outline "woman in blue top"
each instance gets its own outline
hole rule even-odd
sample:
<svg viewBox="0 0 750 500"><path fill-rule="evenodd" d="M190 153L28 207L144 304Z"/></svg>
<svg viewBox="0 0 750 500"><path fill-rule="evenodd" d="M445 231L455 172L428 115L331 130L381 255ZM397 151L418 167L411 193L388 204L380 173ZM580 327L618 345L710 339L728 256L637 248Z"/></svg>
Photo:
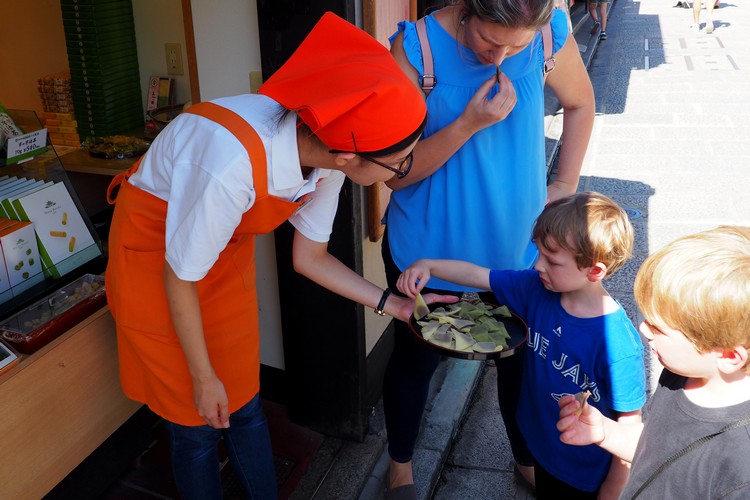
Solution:
<svg viewBox="0 0 750 500"><path fill-rule="evenodd" d="M389 285L392 289L401 271L419 258L460 259L490 268L531 269L539 253L531 240L532 225L546 203L576 191L581 166L591 132L595 108L593 91L574 38L569 33L566 12L554 9L555 0L459 0L425 18L437 82L427 98L428 120L424 135L415 148L413 169L408 178L391 180L386 184L394 190L388 210L382 251ZM390 454L389 490L413 491L412 456L431 377L441 358L412 340L406 324L396 324L395 347L385 375L383 393ZM547 187L544 120L544 52L540 28L550 23L556 67L545 80L563 107L563 137L556 180ZM525 478L533 482L532 460L514 423L520 368L513 356L497 364L498 368L512 373L498 376L499 397L514 456ZM392 54L409 77L419 86L424 69L421 48L414 23L402 22L392 40ZM432 288L458 295L469 290L447 282L432 280Z"/></svg>

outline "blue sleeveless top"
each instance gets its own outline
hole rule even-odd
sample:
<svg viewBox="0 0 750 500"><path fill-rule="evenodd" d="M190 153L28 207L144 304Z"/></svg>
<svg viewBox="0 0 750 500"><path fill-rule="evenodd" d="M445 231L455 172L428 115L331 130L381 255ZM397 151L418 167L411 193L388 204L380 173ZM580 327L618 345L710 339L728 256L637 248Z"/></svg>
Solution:
<svg viewBox="0 0 750 500"><path fill-rule="evenodd" d="M394 261L401 271L420 258L460 259L493 269L527 269L533 265L539 253L530 238L533 224L546 202L546 168L544 122L544 96L542 72L544 57L541 33L537 33L532 42L522 52L502 61L501 70L513 82L518 102L506 119L476 133L440 168L426 179L392 193L386 216L389 244ZM430 15L425 18L438 83L427 98L427 125L423 137L428 137L452 122L460 115L479 87L496 72L494 65L481 65L472 51L461 45ZM391 40L403 31L403 45L409 61L419 73L423 73L422 54L414 22L401 22ZM561 48L568 35L567 17L563 11L555 10L552 20L553 54ZM465 288L432 277L429 287L459 291ZM490 96L497 92L496 85Z"/></svg>

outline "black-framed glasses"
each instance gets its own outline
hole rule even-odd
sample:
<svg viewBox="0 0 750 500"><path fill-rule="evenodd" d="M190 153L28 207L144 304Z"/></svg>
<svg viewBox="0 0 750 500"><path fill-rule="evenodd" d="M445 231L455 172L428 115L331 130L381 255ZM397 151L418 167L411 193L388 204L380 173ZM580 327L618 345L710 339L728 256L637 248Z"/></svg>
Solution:
<svg viewBox="0 0 750 500"><path fill-rule="evenodd" d="M413 151L410 151L404 159L400 161L397 167L393 167L383 163L368 155L357 153L353 153L368 161L394 172L399 179L405 177L411 169L413 164Z"/></svg>
<svg viewBox="0 0 750 500"><path fill-rule="evenodd" d="M397 178L401 179L407 175L411 169L413 164L413 150L409 152L405 158L399 162L397 167L390 166L366 154L357 152L356 142L352 133L352 137L355 150L353 152L330 149L329 152L333 154L340 153L349 153L354 154L365 160L382 167L396 174Z"/></svg>

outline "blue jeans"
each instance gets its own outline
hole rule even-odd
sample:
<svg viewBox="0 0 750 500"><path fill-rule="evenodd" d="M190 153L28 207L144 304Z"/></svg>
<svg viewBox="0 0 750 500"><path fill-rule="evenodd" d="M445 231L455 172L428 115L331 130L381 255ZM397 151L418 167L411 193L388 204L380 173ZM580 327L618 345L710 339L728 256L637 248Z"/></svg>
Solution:
<svg viewBox="0 0 750 500"><path fill-rule="evenodd" d="M183 500L221 500L223 496L218 455L218 441L223 437L229 458L237 477L247 492L250 499L264 500L277 498L277 486L269 431L259 395L257 395L248 403L230 415L230 427L226 429L215 429L207 425L192 427L166 422L166 427L170 443L172 464L175 482Z"/></svg>

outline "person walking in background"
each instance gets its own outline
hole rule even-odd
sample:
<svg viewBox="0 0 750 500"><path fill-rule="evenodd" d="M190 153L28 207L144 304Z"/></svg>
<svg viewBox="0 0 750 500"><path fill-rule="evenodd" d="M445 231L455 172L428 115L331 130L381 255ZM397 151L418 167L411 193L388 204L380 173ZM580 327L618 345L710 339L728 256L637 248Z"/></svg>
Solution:
<svg viewBox="0 0 750 500"><path fill-rule="evenodd" d="M706 24L705 29L707 34L711 34L714 30L714 26L712 17L712 13L715 7L717 7L719 2L714 0L705 0L705 5L706 13L705 18ZM692 31L700 31L700 15L702 4L701 0L693 0L693 23L691 27Z"/></svg>
<svg viewBox="0 0 750 500"><path fill-rule="evenodd" d="M170 122L137 164L110 184L110 197L118 190L109 240L109 259L106 275L108 301L117 329L121 382L125 395L144 404L166 420L175 482L183 499L219 499L222 495L217 445L223 437L229 458L250 499L272 499L278 496L271 445L259 393L259 331L253 236L269 232L288 219L295 227L293 258L295 270L323 286L350 299L406 321L415 304L369 282L327 252L341 186L347 178L364 185L408 175L412 162L412 150L425 125L426 109L419 90L408 80L387 50L371 36L331 13L326 13L284 65L255 94L227 97L193 106ZM375 118L399 116L395 124Z"/></svg>
<svg viewBox="0 0 750 500"><path fill-rule="evenodd" d="M646 400L646 380L642 345L637 331L620 305L608 293L601 282L623 266L632 254L634 231L625 211L609 198L598 193L582 192L551 202L538 218L532 235L541 253L533 270L514 271L490 269L464 261L428 259L418 261L405 270L398 282L399 289L411 298L434 278L494 292L497 304L505 305L524 319L529 328L529 341L519 357L525 357L517 421L534 459L536 499L617 499L628 478L629 464L594 446L576 448L560 443L557 427L559 398L563 395L588 391L589 401L608 417L633 424L641 422L640 410Z"/></svg>
<svg viewBox="0 0 750 500"><path fill-rule="evenodd" d="M645 424L615 422L601 414L599 409L587 404L581 405L569 395L560 399L558 428L562 442L572 445L597 445L632 464L631 475L621 498L664 499L709 499L742 500L750 498L750 312L750 227L724 226L677 239L646 259L637 273L634 288L636 302L645 319L639 328L663 367L657 387L646 408Z"/></svg>
<svg viewBox="0 0 750 500"><path fill-rule="evenodd" d="M608 19L607 11L608 3L607 1L595 0L588 0L588 9L590 16L594 22L593 26L590 32L591 35L595 35L599 31L599 40L606 40L607 36L606 32ZM597 5L599 7L599 11L597 14Z"/></svg>
<svg viewBox="0 0 750 500"><path fill-rule="evenodd" d="M593 124L595 106L592 86L573 37L569 32L566 11L553 9L556 0L458 0L423 18L433 57L436 82L427 99L428 120L423 139L415 147L414 167L409 178L391 180L386 183L393 191L387 211L382 251L389 287L394 289L400 273L420 257L467 260L490 268L531 269L539 253L530 238L533 224L546 203L575 192ZM412 458L431 378L442 357L411 337L407 324L395 323L394 348L384 376L383 399L390 457L387 493L416 499ZM515 424L521 365L520 356L497 361L500 407L519 471L533 487L533 461ZM545 65L545 45L541 31L547 24L551 27L549 51L557 65L545 81L562 104L564 128L557 179L547 186L544 122L544 69L550 70L551 59ZM416 23L402 22L392 40L392 54L415 85L422 85L425 70ZM456 295L477 290L435 279L431 284L434 290Z"/></svg>

